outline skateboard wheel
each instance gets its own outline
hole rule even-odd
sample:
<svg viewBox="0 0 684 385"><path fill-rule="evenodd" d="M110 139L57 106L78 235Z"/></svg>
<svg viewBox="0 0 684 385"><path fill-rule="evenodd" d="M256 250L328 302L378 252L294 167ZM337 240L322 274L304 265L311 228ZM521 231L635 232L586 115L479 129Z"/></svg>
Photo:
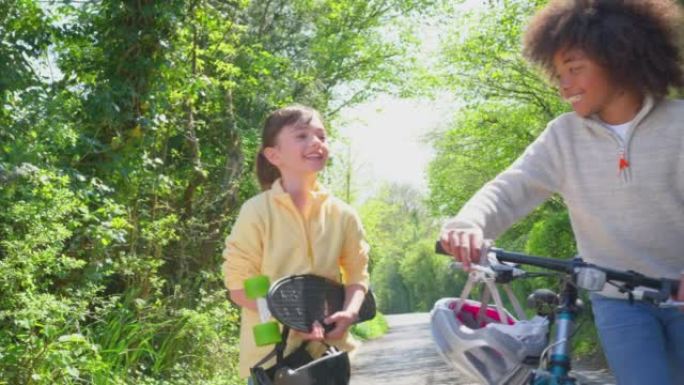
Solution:
<svg viewBox="0 0 684 385"><path fill-rule="evenodd" d="M244 283L245 293L248 298L253 300L264 297L267 295L270 286L270 282L268 276L260 275L247 279Z"/></svg>
<svg viewBox="0 0 684 385"><path fill-rule="evenodd" d="M268 322L260 324L254 326L253 331L254 338L257 346L263 346L277 343L281 341L281 335L279 327L277 322Z"/></svg>

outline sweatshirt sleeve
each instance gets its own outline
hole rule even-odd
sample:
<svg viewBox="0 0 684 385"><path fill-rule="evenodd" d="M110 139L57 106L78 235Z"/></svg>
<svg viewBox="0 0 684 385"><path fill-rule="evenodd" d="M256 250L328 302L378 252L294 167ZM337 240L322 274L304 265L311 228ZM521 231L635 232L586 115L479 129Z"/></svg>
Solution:
<svg viewBox="0 0 684 385"><path fill-rule="evenodd" d="M559 191L562 175L561 159L562 153L558 145L558 127L554 120L511 166L485 185L464 205L456 216L445 223L443 230L481 228L485 239L495 239L518 220L526 215L551 196L555 192Z"/></svg>
<svg viewBox="0 0 684 385"><path fill-rule="evenodd" d="M342 253L340 260L340 265L345 285L358 284L363 285L367 290L369 283L369 275L368 270L369 252L370 248L365 239L365 235L360 218L354 210L348 217Z"/></svg>
<svg viewBox="0 0 684 385"><path fill-rule="evenodd" d="M260 273L261 265L261 260L263 253L263 229L256 208L249 200L242 207L230 234L226 239L223 254L224 261L223 268L225 283L226 287L230 290L238 290L243 289L243 284L245 280Z"/></svg>

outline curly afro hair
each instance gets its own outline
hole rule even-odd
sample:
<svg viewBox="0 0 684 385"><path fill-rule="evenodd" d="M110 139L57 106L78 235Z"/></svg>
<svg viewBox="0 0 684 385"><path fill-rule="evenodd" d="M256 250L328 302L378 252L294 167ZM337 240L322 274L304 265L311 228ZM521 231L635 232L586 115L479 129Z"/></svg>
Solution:
<svg viewBox="0 0 684 385"><path fill-rule="evenodd" d="M539 11L531 20L525 33L523 54L531 62L540 66L549 75L554 75L553 58L560 49L580 49L592 59L607 69L616 83L628 85L659 98L666 96L670 87L679 88L684 87L684 76L679 41L682 24L682 8L672 0L551 0L548 5Z"/></svg>

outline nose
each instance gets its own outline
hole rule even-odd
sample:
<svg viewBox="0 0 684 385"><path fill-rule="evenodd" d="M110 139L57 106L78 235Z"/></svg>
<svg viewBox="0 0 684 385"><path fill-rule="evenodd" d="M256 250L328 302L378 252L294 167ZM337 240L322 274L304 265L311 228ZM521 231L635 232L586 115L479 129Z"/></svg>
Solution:
<svg viewBox="0 0 684 385"><path fill-rule="evenodd" d="M323 144L323 142L317 135L313 135L312 140L311 138L311 143L314 147L318 148L319 147Z"/></svg>

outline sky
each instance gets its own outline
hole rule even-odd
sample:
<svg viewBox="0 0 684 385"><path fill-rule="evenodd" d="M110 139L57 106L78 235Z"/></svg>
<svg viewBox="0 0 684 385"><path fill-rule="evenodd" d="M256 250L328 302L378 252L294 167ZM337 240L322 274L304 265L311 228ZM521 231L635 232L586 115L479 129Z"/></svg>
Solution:
<svg viewBox="0 0 684 385"><path fill-rule="evenodd" d="M385 94L358 105L344 109L340 113L339 121L336 125L341 136L346 138L351 144L352 163L356 165L358 175L357 182L361 181L366 189L375 190L384 182L392 182L410 184L422 192L428 193L426 175L427 167L434 154L431 146L425 139L430 133L443 129L453 117L458 108L457 102L446 93L432 100L424 99L405 99ZM421 59L434 60L437 56L441 40L446 33L443 23L424 21L417 30L417 37L420 42ZM466 0L457 7L463 10L468 10L482 7L485 2L481 0Z"/></svg>
<svg viewBox="0 0 684 385"><path fill-rule="evenodd" d="M337 125L341 136L349 141L351 148L351 158L357 173L357 181L374 190L384 182L393 182L411 185L423 192L427 192L426 168L434 154L430 143L426 140L431 132L442 129L452 116L456 106L455 102L446 98L433 100L421 99L403 99L389 95L381 95L367 102L341 111L340 121Z"/></svg>
<svg viewBox="0 0 684 385"><path fill-rule="evenodd" d="M427 167L434 154L432 147L425 139L432 132L444 130L457 112L459 105L455 98L445 93L433 100L421 99L404 99L390 95L380 95L364 103L342 110L337 125L340 135L351 143L351 157L358 174L356 184L362 183L368 195L385 182L410 184L423 193L427 193ZM437 56L441 40L447 34L443 23L423 20L416 35L421 43L421 57L431 61ZM482 9L486 4L487 0L465 0L455 6L458 12Z"/></svg>

